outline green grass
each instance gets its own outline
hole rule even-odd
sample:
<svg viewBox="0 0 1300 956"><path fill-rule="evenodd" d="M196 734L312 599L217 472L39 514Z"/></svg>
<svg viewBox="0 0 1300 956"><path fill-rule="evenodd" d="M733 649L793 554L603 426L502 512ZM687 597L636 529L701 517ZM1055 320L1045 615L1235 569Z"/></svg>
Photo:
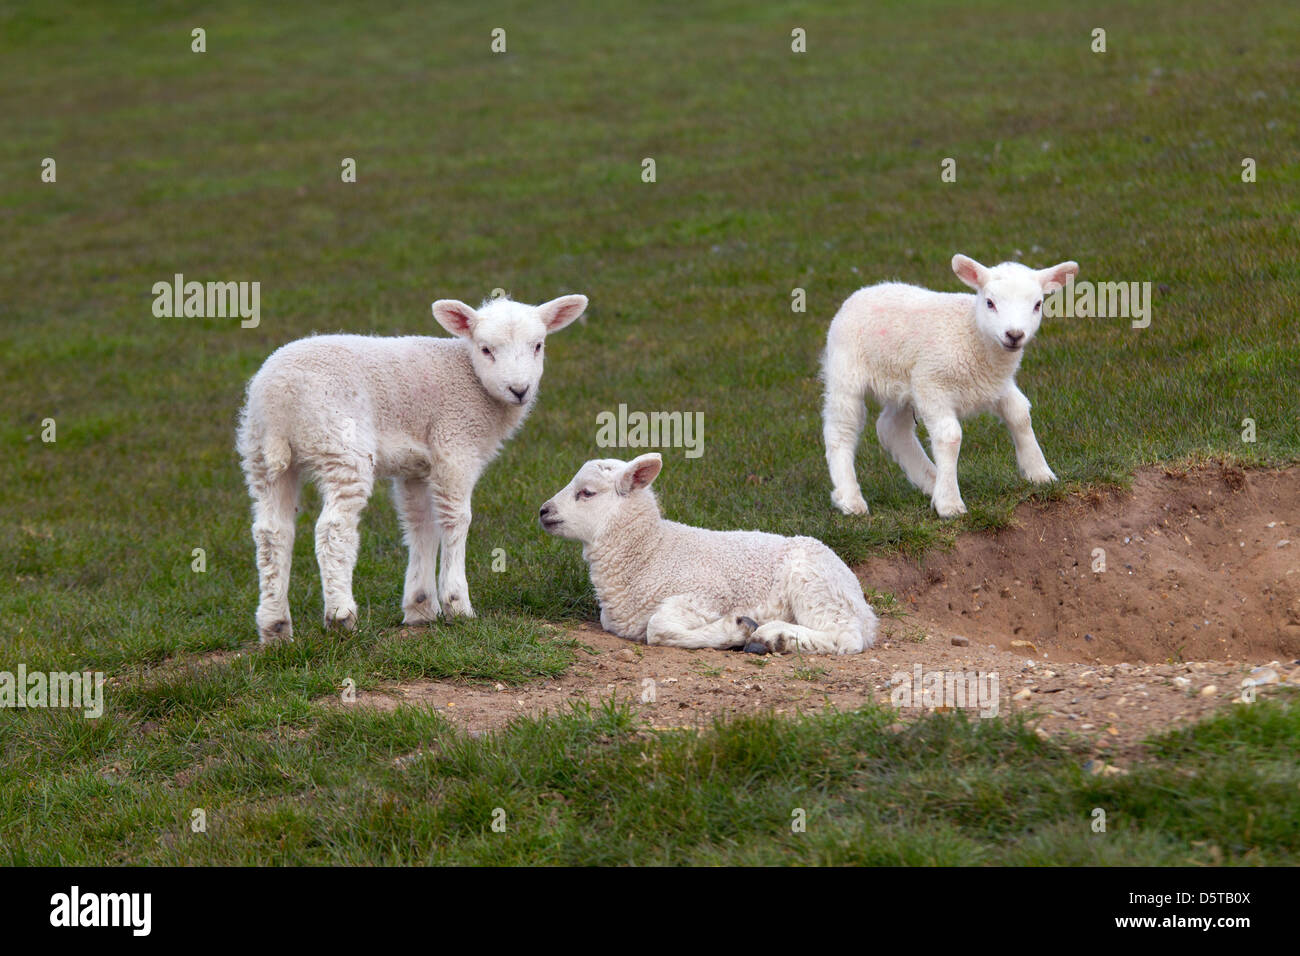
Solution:
<svg viewBox="0 0 1300 956"><path fill-rule="evenodd" d="M1 862L35 864L105 863L772 864L1294 864L1300 861L1300 774L1292 745L1300 730L1300 709L1275 702L1240 709L1154 742L1154 757L1123 777L1098 777L1083 770L1080 749L1042 741L1018 719L980 721L942 714L895 731L892 712L873 708L791 721L771 715L736 719L701 733L646 731L624 704L514 722L504 733L475 738L451 728L437 712L410 708L391 713L293 706L289 697L178 709L142 731L128 713L111 713L95 723L48 712L0 724L0 743L7 758L0 779ZM1106 832L1092 830L1097 808L1105 810ZM194 810L204 811L206 830L191 830Z"/></svg>
<svg viewBox="0 0 1300 956"><path fill-rule="evenodd" d="M543 624L596 618L578 547L541 534L533 514L596 448L596 414L618 408L704 412L706 453L696 460L670 449L657 489L669 515L693 523L818 535L850 562L895 549L917 554L962 532L1000 526L1031 490L1015 473L1009 437L992 418L967 422L960 466L968 517L942 525L868 435L858 460L871 520L835 514L821 450L817 358L830 316L857 286L890 278L957 290L946 264L956 250L986 261L1081 262L1081 279L1153 282L1152 327L1134 331L1125 320L1048 320L1019 377L1060 486L1040 496L1124 480L1141 463L1217 457L1258 465L1300 458L1299 375L1300 64L1293 55L1300 10L1288 2L970 3L600 5L567 12L526 4L394 4L377 15L329 3L276 4L273 14L236 4L67 4L52 0L0 9L0 408L0 670L98 668L111 674L109 715L94 723L36 712L0 712L0 828L11 860L949 861L1182 860L1195 838L1235 859L1294 860L1295 840L1237 842L1225 812L1134 790L1196 768L1205 801L1267 801L1280 779L1267 761L1295 719L1233 716L1223 733L1259 732L1258 747L1227 757L1172 751L1128 779L1089 780L1009 726L914 731L987 757L957 764L927 750L896 780L870 757L906 744L875 734L876 714L786 723L741 722L700 738L630 738L618 712L520 725L492 741L458 738L429 713L363 717L315 702L343 682L425 677L516 683L559 673L577 649ZM173 656L248 647L256 594L248 510L232 440L243 385L272 348L312 331L440 334L428 311L433 298L479 299L498 286L529 302L581 290L593 301L588 318L553 339L539 408L478 485L469 544L469 585L482 620L397 641L405 555L385 488L367 510L355 585L362 625L351 637L323 636L310 526L319 499L306 495L294 560L295 646L196 666L149 669ZM150 287L179 271L192 280L260 280L262 325L242 330L237 320L154 318ZM1133 799L1132 843L1078 836L1075 816L1097 790ZM1034 839L970 815L1025 774ZM786 833L795 784L834 742L827 777L806 794L819 814L803 840ZM656 817L634 785L657 780L661 798L708 758L717 773ZM178 836L178 821L201 804L223 821L203 843ZM482 809L509 799L511 839L483 830ZM388 758L437 743L439 754L398 773ZM558 767L565 750L581 757L585 783ZM809 53L789 53L792 27L808 30ZM490 54L489 32L505 27L510 52ZM1108 53L1089 52L1093 27L1108 29ZM190 53L192 27L206 27L208 53ZM44 156L58 160L58 183L39 182ZM339 182L342 158L357 159L358 183ZM958 159L958 183L940 182L942 158ZM1259 161L1258 183L1240 182L1244 156ZM645 156L656 158L658 182L640 182ZM807 290L807 312L790 311L793 288ZM57 443L40 441L43 419L57 421ZM1246 417L1257 421L1257 442L1240 440ZM206 572L191 571L193 548L205 549Z"/></svg>

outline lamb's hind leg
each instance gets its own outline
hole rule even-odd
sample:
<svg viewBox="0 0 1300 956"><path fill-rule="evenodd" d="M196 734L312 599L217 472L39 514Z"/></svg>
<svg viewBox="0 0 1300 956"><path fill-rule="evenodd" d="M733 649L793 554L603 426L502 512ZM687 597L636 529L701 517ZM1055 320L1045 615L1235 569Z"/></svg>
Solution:
<svg viewBox="0 0 1300 956"><path fill-rule="evenodd" d="M434 512L431 487L425 479L397 477L393 480L394 498L409 552L409 557L402 603L404 624L420 624L435 621L440 611L436 587L436 555L439 537Z"/></svg>
<svg viewBox="0 0 1300 956"><path fill-rule="evenodd" d="M867 514L869 510L856 477L854 461L861 432L866 420L865 397L861 391L849 388L828 379L823 408L823 435L826 457L833 488L831 498L836 508L847 514Z"/></svg>
<svg viewBox="0 0 1300 956"><path fill-rule="evenodd" d="M652 615L647 625L646 643L693 649L707 648L722 649L742 647L746 642L750 629L734 614L723 614L706 599L696 595L682 594L672 596L661 603Z"/></svg>
<svg viewBox="0 0 1300 956"><path fill-rule="evenodd" d="M934 491L937 474L935 466L926 453L917 436L916 423L911 406L906 404L886 403L877 421L876 429L880 443L903 469L909 481L926 495L931 496Z"/></svg>
<svg viewBox="0 0 1300 956"><path fill-rule="evenodd" d="M357 606L352 595L352 580L359 547L359 521L373 487L373 469L368 458L350 456L346 459L333 459L319 468L318 480L324 499L322 511L316 525L316 553L321 575L324 600L324 619L326 626L340 626L350 630L356 626Z"/></svg>
<svg viewBox="0 0 1300 956"><path fill-rule="evenodd" d="M859 653L874 643L878 623L875 614L864 598L861 586L855 575L822 543L806 539L792 554L784 569L786 590L794 621L767 621L756 629L745 649L752 652L843 654Z"/></svg>
<svg viewBox="0 0 1300 956"><path fill-rule="evenodd" d="M295 529L295 519L299 488L298 472L294 469L286 469L271 477L263 466L257 465L249 467L249 488L254 500L252 534L255 544L259 583L259 602L255 618L262 643L291 639L292 627L288 595Z"/></svg>

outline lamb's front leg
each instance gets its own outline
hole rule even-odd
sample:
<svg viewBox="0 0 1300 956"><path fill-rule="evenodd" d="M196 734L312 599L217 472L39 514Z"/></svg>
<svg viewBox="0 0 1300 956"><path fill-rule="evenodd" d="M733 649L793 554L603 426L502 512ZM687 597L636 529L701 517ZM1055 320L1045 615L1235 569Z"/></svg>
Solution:
<svg viewBox="0 0 1300 956"><path fill-rule="evenodd" d="M465 568L467 536L472 516L470 500L473 486L446 485L435 488L433 498L440 539L440 553L438 573L438 596L445 616L475 617L475 613L471 605Z"/></svg>
<svg viewBox="0 0 1300 956"><path fill-rule="evenodd" d="M1014 443L1018 468L1026 479L1035 483L1047 483L1055 481L1056 477L1049 467L1033 432L1030 414L1030 402L1013 382L999 398L996 409L1011 433Z"/></svg>
<svg viewBox="0 0 1300 956"><path fill-rule="evenodd" d="M750 631L736 614L723 614L706 599L695 595L683 594L670 597L658 606L647 624L646 643L650 645L657 644L692 649L708 648L725 649L745 646Z"/></svg>
<svg viewBox="0 0 1300 956"><path fill-rule="evenodd" d="M925 414L924 418L930 437L937 476L932 497L933 506L940 517L949 518L966 513L966 508L961 498L957 478L957 465L962 437L962 431L958 419L950 409Z"/></svg>
<svg viewBox="0 0 1300 956"><path fill-rule="evenodd" d="M436 558L439 536L433 505L432 488L425 479L397 477L393 481L394 497L409 553L409 557L402 603L404 625L434 622L441 610L436 587Z"/></svg>

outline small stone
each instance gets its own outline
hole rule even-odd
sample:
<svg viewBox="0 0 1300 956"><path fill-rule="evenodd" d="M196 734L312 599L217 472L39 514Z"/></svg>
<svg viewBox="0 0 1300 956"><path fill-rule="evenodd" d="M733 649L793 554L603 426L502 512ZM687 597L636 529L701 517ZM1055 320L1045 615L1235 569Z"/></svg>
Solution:
<svg viewBox="0 0 1300 956"><path fill-rule="evenodd" d="M1099 759L1093 759L1088 761L1083 765L1083 769L1091 775L1097 775L1112 776L1127 773L1127 771L1112 766Z"/></svg>
<svg viewBox="0 0 1300 956"><path fill-rule="evenodd" d="M1278 548L1282 548L1287 546L1291 543L1289 539L1283 539L1278 542L1276 546Z"/></svg>
<svg viewBox="0 0 1300 956"><path fill-rule="evenodd" d="M952 636L951 640L952 646L964 647L969 646L970 642L968 638L961 636Z"/></svg>
<svg viewBox="0 0 1300 956"><path fill-rule="evenodd" d="M615 659L622 662L635 663L637 659L634 651L628 648L624 648L615 653Z"/></svg>
<svg viewBox="0 0 1300 956"><path fill-rule="evenodd" d="M1027 700L1031 698L1032 694L1031 690L1028 688L1024 688L1014 694L1012 700Z"/></svg>
<svg viewBox="0 0 1300 956"><path fill-rule="evenodd" d="M1201 688L1198 694L1202 697L1210 697L1215 695L1218 690L1217 686L1212 683Z"/></svg>
<svg viewBox="0 0 1300 956"><path fill-rule="evenodd" d="M1184 689L1189 688L1191 683L1190 679L1184 676L1177 676L1172 679L1173 684L1180 688Z"/></svg>
<svg viewBox="0 0 1300 956"><path fill-rule="evenodd" d="M1249 677L1242 681L1242 686L1256 686L1260 685L1278 683L1279 677L1276 671L1271 667L1258 667L1252 669Z"/></svg>

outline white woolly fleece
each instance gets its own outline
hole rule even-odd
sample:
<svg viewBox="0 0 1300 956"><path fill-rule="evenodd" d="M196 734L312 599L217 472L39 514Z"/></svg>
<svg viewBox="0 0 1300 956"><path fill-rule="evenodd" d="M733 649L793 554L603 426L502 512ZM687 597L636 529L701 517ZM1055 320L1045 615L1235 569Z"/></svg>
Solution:
<svg viewBox="0 0 1300 956"><path fill-rule="evenodd" d="M712 531L662 519L654 493L648 487L661 466L660 455L650 453L629 463L611 459L587 462L567 487L543 506L540 519L549 532L581 541L601 610L601 623L606 629L627 639L690 648L735 648L764 652L857 653L874 643L877 621L853 572L824 543L809 537L787 537L755 531Z"/></svg>

